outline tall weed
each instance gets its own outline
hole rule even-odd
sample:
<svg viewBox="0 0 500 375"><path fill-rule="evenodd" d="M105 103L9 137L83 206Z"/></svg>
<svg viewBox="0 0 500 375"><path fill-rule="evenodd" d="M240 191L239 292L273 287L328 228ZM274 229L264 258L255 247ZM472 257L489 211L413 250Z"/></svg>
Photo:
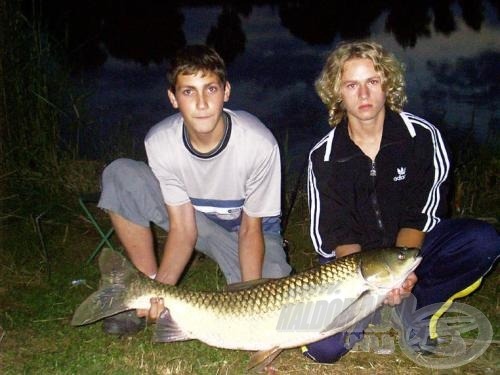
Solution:
<svg viewBox="0 0 500 375"><path fill-rule="evenodd" d="M498 225L497 218L500 217L500 145L498 141L493 141L479 146L475 144L465 142L458 146L455 153L456 157L456 161L454 171L454 185L453 214L456 216L469 216L480 217L492 221L493 224Z"/></svg>
<svg viewBox="0 0 500 375"><path fill-rule="evenodd" d="M3 78L2 83L4 95L2 106L3 125L0 164L2 175L8 176L2 196L16 196L16 206L26 204L29 211L50 201L57 200L65 194L65 181L62 167L67 168L68 160L78 159L78 135L82 123L77 106L78 96L73 93L69 67L64 58L62 43L53 39L46 30L39 12L39 5L33 5L29 19L22 14L19 1L7 2L5 6L2 23L5 49L2 56ZM1 211L7 210L8 202Z"/></svg>

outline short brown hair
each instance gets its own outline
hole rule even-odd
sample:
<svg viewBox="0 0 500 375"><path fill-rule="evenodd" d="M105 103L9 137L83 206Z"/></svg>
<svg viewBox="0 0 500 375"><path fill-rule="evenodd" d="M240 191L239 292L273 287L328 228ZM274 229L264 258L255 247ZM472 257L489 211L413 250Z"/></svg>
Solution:
<svg viewBox="0 0 500 375"><path fill-rule="evenodd" d="M385 50L380 44L369 41L356 41L354 42L343 42L339 44L335 50L330 53L320 75L315 83L316 91L325 105L327 106L329 113L329 123L333 128L345 117L346 113L344 106L342 104L342 99L340 91L341 78L344 64L348 60L356 58L369 58L373 63L376 71L382 74L382 83L384 91L386 95L386 104L391 110L400 112L407 101L407 97L405 91L404 68L403 64L398 61L395 56Z"/></svg>
<svg viewBox="0 0 500 375"><path fill-rule="evenodd" d="M168 82L171 90L175 93L175 86L177 78L180 74L185 75L195 74L201 71L205 74L212 73L217 75L223 85L226 83L226 67L224 61L214 49L205 45L189 45L178 51L171 61L171 63L167 75Z"/></svg>

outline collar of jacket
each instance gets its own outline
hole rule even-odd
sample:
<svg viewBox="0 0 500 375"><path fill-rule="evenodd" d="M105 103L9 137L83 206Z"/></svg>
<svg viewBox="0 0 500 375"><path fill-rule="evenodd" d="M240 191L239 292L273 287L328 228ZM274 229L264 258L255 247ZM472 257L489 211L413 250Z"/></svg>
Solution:
<svg viewBox="0 0 500 375"><path fill-rule="evenodd" d="M345 118L336 127L334 137L335 151L331 160L335 162L344 162L353 158L361 156L367 157L358 146L351 140L348 132L347 121ZM386 108L386 114L384 122L382 139L381 142L380 150L393 144L402 142L412 138L411 137L405 125L403 120L399 114Z"/></svg>

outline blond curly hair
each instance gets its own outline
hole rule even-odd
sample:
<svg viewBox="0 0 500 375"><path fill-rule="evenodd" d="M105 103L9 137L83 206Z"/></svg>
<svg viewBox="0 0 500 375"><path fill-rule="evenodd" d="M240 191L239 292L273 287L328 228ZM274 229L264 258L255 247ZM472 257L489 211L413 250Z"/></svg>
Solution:
<svg viewBox="0 0 500 375"><path fill-rule="evenodd" d="M405 91L404 68L403 64L396 59L394 55L385 50L380 44L370 41L356 41L354 42L343 42L337 46L337 48L330 53L322 70L318 78L315 83L316 92L327 107L329 112L329 123L333 128L345 117L346 111L342 103L342 99L340 91L341 79L344 63L348 60L356 58L369 58L373 63L376 71L381 73L383 90L386 95L386 105L393 111L400 112L407 101L407 97Z"/></svg>

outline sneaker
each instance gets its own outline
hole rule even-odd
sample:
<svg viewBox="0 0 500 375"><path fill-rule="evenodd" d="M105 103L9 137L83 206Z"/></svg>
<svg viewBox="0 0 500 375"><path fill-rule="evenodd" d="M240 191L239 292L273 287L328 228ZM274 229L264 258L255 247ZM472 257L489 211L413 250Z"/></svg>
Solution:
<svg viewBox="0 0 500 375"><path fill-rule="evenodd" d="M391 317L391 322L394 328L399 332L401 344L415 352L424 355L428 355L434 353L439 343L439 339L431 339L429 336L429 321L428 319L412 322L408 324L401 315L401 311L394 307Z"/></svg>
<svg viewBox="0 0 500 375"><path fill-rule="evenodd" d="M432 339L427 336L423 338L418 336L413 330L409 330L403 335L403 339L406 345L410 348L416 353L423 355L429 355L433 354L437 351L438 343L439 343L438 338Z"/></svg>
<svg viewBox="0 0 500 375"><path fill-rule="evenodd" d="M104 332L109 334L116 335L124 336L131 335L135 334L144 329L146 325L145 318L141 318L137 317L135 310L130 310L109 317L104 319L102 327Z"/></svg>

